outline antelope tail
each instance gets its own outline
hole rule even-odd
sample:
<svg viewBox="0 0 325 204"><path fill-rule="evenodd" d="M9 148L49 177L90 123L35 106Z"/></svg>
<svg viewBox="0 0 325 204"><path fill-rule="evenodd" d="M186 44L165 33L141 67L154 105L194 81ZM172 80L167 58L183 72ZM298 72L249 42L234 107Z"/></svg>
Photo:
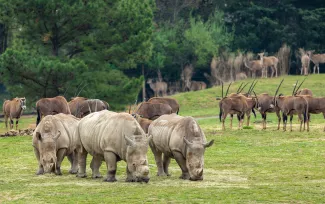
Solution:
<svg viewBox="0 0 325 204"><path fill-rule="evenodd" d="M308 120L309 120L308 116L309 106L307 99L306 99L303 97L306 102L306 107L304 113L304 123Z"/></svg>
<svg viewBox="0 0 325 204"><path fill-rule="evenodd" d="M252 113L253 113L255 118L256 118L256 114L254 108L252 108Z"/></svg>
<svg viewBox="0 0 325 204"><path fill-rule="evenodd" d="M222 112L222 104L220 104L220 108L219 117L220 122L221 122Z"/></svg>

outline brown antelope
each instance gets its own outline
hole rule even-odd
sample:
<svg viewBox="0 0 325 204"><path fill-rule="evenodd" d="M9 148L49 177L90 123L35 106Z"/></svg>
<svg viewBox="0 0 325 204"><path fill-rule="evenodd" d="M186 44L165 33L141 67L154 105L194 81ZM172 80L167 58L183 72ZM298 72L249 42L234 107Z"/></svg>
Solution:
<svg viewBox="0 0 325 204"><path fill-rule="evenodd" d="M254 110L255 105L256 107L256 102L255 98L251 97L251 92L252 92L254 88L257 83L257 80L255 84L254 85L255 80L254 80L251 85L247 93L242 93L243 89L245 88L248 83L246 83L242 88L243 83L241 84L236 93L232 93L228 96L231 97L239 97L239 96L246 100L248 107L248 109L243 116L242 116L243 118L240 118L238 114L237 117L239 122L242 119L242 120L244 119L244 115L246 114L247 118L247 124L245 125L249 126L250 120L250 115L252 111L256 119L256 114ZM231 127L232 125L233 114L230 114L231 119Z"/></svg>
<svg viewBox="0 0 325 204"><path fill-rule="evenodd" d="M309 69L310 59L307 53L301 48L299 48L299 52L301 56L301 63L302 65L301 70L301 74L302 76L304 72L304 75L308 75Z"/></svg>
<svg viewBox="0 0 325 204"><path fill-rule="evenodd" d="M207 86L205 82L201 81L191 81L190 84L190 91L196 91L206 89Z"/></svg>
<svg viewBox="0 0 325 204"><path fill-rule="evenodd" d="M256 100L256 106L255 106L260 113L262 117L263 120L262 125L262 129L266 129L266 123L267 113L273 113L275 112L278 118L278 131L280 128L281 117L280 114L280 110L279 108L274 106L275 105L270 105L273 103L274 99L274 97L266 93L264 93L257 95L253 90Z"/></svg>
<svg viewBox="0 0 325 204"><path fill-rule="evenodd" d="M296 92L295 95L306 95L313 96L313 94L311 90L307 88L303 88L305 89L302 89Z"/></svg>
<svg viewBox="0 0 325 204"><path fill-rule="evenodd" d="M277 66L279 61L277 57L272 56L268 57L264 57L264 52L258 54L260 57L261 63L263 64L263 68L266 70L266 74L267 76L267 71L268 67L271 67L272 73L271 72L271 77L273 77L275 72L275 77L277 77Z"/></svg>
<svg viewBox="0 0 325 204"><path fill-rule="evenodd" d="M319 73L319 64L325 63L325 54L313 54L314 50L310 51L307 51L307 53L310 59L314 64L313 72L315 75L316 68L317 70L318 75Z"/></svg>
<svg viewBox="0 0 325 204"><path fill-rule="evenodd" d="M264 68L262 62L261 64L261 60L254 60L247 62L247 59L245 59L244 62L245 67L249 69L252 73L252 77L254 78L256 77L256 73L257 71L261 71L261 78L265 77L266 79L267 77L267 70Z"/></svg>
<svg viewBox="0 0 325 204"><path fill-rule="evenodd" d="M163 96L167 95L167 83L162 81L163 82L156 81L158 82L153 82L153 80L149 78L147 82L148 85L149 83L150 88L153 90L156 97L159 96Z"/></svg>
<svg viewBox="0 0 325 204"><path fill-rule="evenodd" d="M297 82L295 87L294 88L292 96L283 96L281 93L277 98L276 95L281 85L283 81L282 81L279 86L276 93L275 92L274 103L273 105L278 107L281 110L283 119L283 130L286 131L287 117L289 114L290 116L290 129L292 132L292 124L293 114L297 114L300 120L300 131L302 131L302 123L304 123L304 130L305 128L305 124L307 121L307 131L309 130L308 113L309 108L308 107L309 105L307 100L302 96L294 96L295 90L298 82Z"/></svg>
<svg viewBox="0 0 325 204"><path fill-rule="evenodd" d="M226 94L224 97L223 92L223 83L222 86L222 98L219 103L220 110L219 117L219 118L222 123L222 130L225 130L225 120L228 114L237 114L237 115L240 120L238 124L238 128L241 129L243 122L243 116L248 110L248 106L247 102L243 96L241 95L236 96L228 97L227 96L231 83L230 83L226 92ZM232 129L232 119L231 117L230 129Z"/></svg>
<svg viewBox="0 0 325 204"><path fill-rule="evenodd" d="M4 115L6 128L8 128L8 117L10 120L10 129L13 129L13 120L15 117L16 121L16 131L18 128L18 122L23 112L26 108L26 98L19 98L17 97L11 100L6 100L3 104L3 113Z"/></svg>
<svg viewBox="0 0 325 204"><path fill-rule="evenodd" d="M323 113L324 118L325 120L325 97L314 97L305 95L301 96L301 97L305 98L308 102L308 113L314 114L318 114ZM309 123L307 123L307 131L309 131ZM309 121L309 117L308 115L307 121ZM325 127L324 130L325 132Z"/></svg>

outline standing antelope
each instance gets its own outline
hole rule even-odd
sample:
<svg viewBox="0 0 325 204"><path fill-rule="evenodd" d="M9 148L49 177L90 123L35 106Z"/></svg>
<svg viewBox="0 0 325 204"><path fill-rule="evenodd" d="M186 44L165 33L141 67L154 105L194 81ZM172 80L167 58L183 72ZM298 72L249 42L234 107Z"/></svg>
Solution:
<svg viewBox="0 0 325 204"><path fill-rule="evenodd" d="M290 129L292 132L292 124L293 114L297 114L300 120L300 131L302 131L302 123L304 123L304 128L305 130L305 125L307 121L307 131L309 130L308 113L309 108L308 107L308 101L302 96L295 96L297 84L298 84L298 80L293 90L292 95L293 96L283 96L281 93L277 98L276 96L281 85L283 81L283 79L275 93L274 104L271 105L278 107L281 110L283 118L283 130L286 131L287 117L289 114L290 116ZM298 88L302 85L303 81Z"/></svg>
<svg viewBox="0 0 325 204"><path fill-rule="evenodd" d="M313 54L314 51L307 51L307 53L310 59L314 64L314 65L313 71L314 75L317 67L317 72L319 75L319 64L325 63L325 54Z"/></svg>
<svg viewBox="0 0 325 204"><path fill-rule="evenodd" d="M261 78L265 77L266 79L267 77L267 70L264 68L262 62L261 64L261 60L254 60L247 62L247 59L245 59L244 62L245 67L247 67L252 73L252 77L254 78L256 77L256 73L257 71L261 71Z"/></svg>
<svg viewBox="0 0 325 204"><path fill-rule="evenodd" d="M261 63L263 64L263 68L266 70L266 74L267 72L268 67L271 67L272 73L271 72L271 77L273 77L275 72L275 77L277 77L277 65L279 61L278 58L273 56L267 57L264 56L265 53L263 52L258 54L260 57Z"/></svg>
<svg viewBox="0 0 325 204"><path fill-rule="evenodd" d="M222 130L225 130L225 120L228 114L237 114L237 115L240 120L238 124L238 126L239 130L242 126L243 122L243 115L247 112L248 108L248 106L247 102L243 96L241 95L236 96L228 97L227 96L231 83L230 83L226 92L226 94L224 97L223 92L223 83L222 86L222 98L219 103L220 110L219 117L219 118L222 123ZM230 129L232 129L232 119L231 117Z"/></svg>
<svg viewBox="0 0 325 204"><path fill-rule="evenodd" d="M154 91L155 97L159 96L163 96L167 95L167 83L162 81L163 82L159 82L159 81L154 83L152 79L149 78L147 82L148 85L149 83L150 88Z"/></svg>
<svg viewBox="0 0 325 204"><path fill-rule="evenodd" d="M26 108L26 98L19 98L17 97L11 100L6 100L3 104L3 113L4 115L6 128L8 128L8 117L10 120L10 129L13 129L13 120L15 117L16 121L16 131L18 128L18 122L23 112Z"/></svg>
<svg viewBox="0 0 325 204"><path fill-rule="evenodd" d="M302 76L304 72L304 75L308 75L309 69L310 59L307 53L301 48L299 48L299 52L301 55L301 63L302 65L301 70L301 74Z"/></svg>

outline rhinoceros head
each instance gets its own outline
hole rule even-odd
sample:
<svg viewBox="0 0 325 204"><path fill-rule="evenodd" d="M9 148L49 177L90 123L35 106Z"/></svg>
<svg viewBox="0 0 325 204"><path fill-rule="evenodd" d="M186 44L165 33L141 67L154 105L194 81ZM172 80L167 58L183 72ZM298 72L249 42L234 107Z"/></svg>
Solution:
<svg viewBox="0 0 325 204"><path fill-rule="evenodd" d="M199 180L203 180L203 172L204 160L204 156L205 148L209 147L213 144L214 140L211 140L211 141L207 143L203 143L200 141L194 141L192 142L188 141L184 136L184 141L186 144L186 165L189 171L190 179L194 181Z"/></svg>
<svg viewBox="0 0 325 204"><path fill-rule="evenodd" d="M126 136L125 135L125 139L127 143L127 151L126 156L127 166L128 176L127 181L132 182L149 182L149 170L147 157L148 145L148 141L150 140L150 136L147 140L145 135L135 135L133 141L130 137Z"/></svg>
<svg viewBox="0 0 325 204"><path fill-rule="evenodd" d="M57 150L56 146L57 142L57 140L61 134L59 130L57 134L57 135L54 136L51 132L46 132L42 134L40 132L36 132L36 136L39 142L40 152L40 162L44 169L44 173L50 173L55 170L57 159L56 154Z"/></svg>

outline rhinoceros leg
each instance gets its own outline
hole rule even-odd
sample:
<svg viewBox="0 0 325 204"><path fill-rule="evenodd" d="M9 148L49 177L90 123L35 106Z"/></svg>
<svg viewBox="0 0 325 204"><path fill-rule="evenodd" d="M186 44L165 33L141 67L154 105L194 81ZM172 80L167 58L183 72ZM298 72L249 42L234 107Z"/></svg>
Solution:
<svg viewBox="0 0 325 204"><path fill-rule="evenodd" d="M104 158L106 163L107 169L107 177L104 181L110 182L114 182L117 181L115 177L117 165L117 161L116 156L114 153L110 152L104 152Z"/></svg>
<svg viewBox="0 0 325 204"><path fill-rule="evenodd" d="M99 171L99 169L102 163L103 158L102 157L94 156L93 156L90 166L92 170L92 178L102 178L102 176Z"/></svg>
<svg viewBox="0 0 325 204"><path fill-rule="evenodd" d="M64 158L64 157L66 154L67 149L65 148L61 148L63 149L59 149L57 153L57 160L55 172L56 175L62 175L61 169L59 168L61 168L61 164Z"/></svg>
<svg viewBox="0 0 325 204"><path fill-rule="evenodd" d="M70 174L77 174L78 170L78 155L77 151L74 151L73 153L67 156L69 161L70 161L71 165L71 169L69 171Z"/></svg>
<svg viewBox="0 0 325 204"><path fill-rule="evenodd" d="M157 174L157 176L164 176L166 175L163 168L162 153L162 152L158 150L153 146L151 149L154 155L158 171Z"/></svg>
<svg viewBox="0 0 325 204"><path fill-rule="evenodd" d="M186 166L186 160L181 153L177 151L173 151L173 154L176 161L180 167L182 171L182 175L178 178L184 179L188 179L190 178L187 167Z"/></svg>
<svg viewBox="0 0 325 204"><path fill-rule="evenodd" d="M34 152L36 157L38 161L39 167L37 172L36 175L39 175L44 174L44 170L42 164L40 162L40 155L38 150L34 147Z"/></svg>
<svg viewBox="0 0 325 204"><path fill-rule="evenodd" d="M171 158L165 155L163 155L163 167L164 171L167 176L171 176L170 175L168 171L168 169L170 162Z"/></svg>
<svg viewBox="0 0 325 204"><path fill-rule="evenodd" d="M82 149L79 153L78 151L78 158L79 170L77 176L78 177L83 178L87 177L86 170L86 161L88 152L82 147Z"/></svg>

